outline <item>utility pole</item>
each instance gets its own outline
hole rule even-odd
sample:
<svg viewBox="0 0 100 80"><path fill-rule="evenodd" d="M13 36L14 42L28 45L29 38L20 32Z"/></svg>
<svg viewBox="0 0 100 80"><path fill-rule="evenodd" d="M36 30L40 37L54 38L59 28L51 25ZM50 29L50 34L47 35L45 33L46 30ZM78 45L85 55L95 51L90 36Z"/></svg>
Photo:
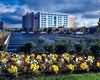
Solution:
<svg viewBox="0 0 100 80"><path fill-rule="evenodd" d="M97 24L98 24L97 27L97 32L100 32L100 17L99 20Z"/></svg>

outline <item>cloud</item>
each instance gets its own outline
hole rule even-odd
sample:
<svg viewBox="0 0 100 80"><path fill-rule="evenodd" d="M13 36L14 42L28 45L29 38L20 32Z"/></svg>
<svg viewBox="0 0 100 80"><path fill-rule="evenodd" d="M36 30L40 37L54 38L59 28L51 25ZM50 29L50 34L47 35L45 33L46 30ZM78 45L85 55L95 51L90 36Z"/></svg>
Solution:
<svg viewBox="0 0 100 80"><path fill-rule="evenodd" d="M21 23L21 16L19 16L16 12L18 7L19 6L15 5L13 7L10 5L0 4L0 18L6 23L14 24ZM20 11L20 10L19 9L19 11Z"/></svg>
<svg viewBox="0 0 100 80"><path fill-rule="evenodd" d="M92 12L88 12L86 13L81 17L86 18L99 18L100 16L100 11L94 11Z"/></svg>
<svg viewBox="0 0 100 80"><path fill-rule="evenodd" d="M25 5L22 5L21 7L17 5L13 5L13 7L10 5L0 4L0 17L5 23L10 24L21 24L22 20L22 16L28 11L28 12L32 10L30 9Z"/></svg>
<svg viewBox="0 0 100 80"><path fill-rule="evenodd" d="M3 18L2 16L2 20L6 23L15 24L21 23L21 20L18 20L20 19L16 17L16 18L12 16L4 16Z"/></svg>
<svg viewBox="0 0 100 80"><path fill-rule="evenodd" d="M21 20L22 14L23 16L26 12L37 11L41 11L56 12L62 12L71 14L76 15L79 19L80 20L84 18L86 19L95 19L99 17L100 17L99 13L96 11L99 11L100 7L100 0L0 0L0 15L3 20L7 23L12 24L21 24ZM87 21L90 22L88 21L92 22L90 20Z"/></svg>
<svg viewBox="0 0 100 80"><path fill-rule="evenodd" d="M100 9L100 1L98 0L74 0L72 1L66 0L67 2L65 7L64 7L60 10L59 11L67 13L72 13L70 14L77 13L82 13L90 11L95 11Z"/></svg>
<svg viewBox="0 0 100 80"><path fill-rule="evenodd" d="M23 26L20 24L15 24L5 23L5 28L21 28Z"/></svg>
<svg viewBox="0 0 100 80"><path fill-rule="evenodd" d="M9 13L11 13L15 12L16 8L17 7L12 7L7 5L1 4L0 5L0 14Z"/></svg>
<svg viewBox="0 0 100 80"><path fill-rule="evenodd" d="M57 11L69 13L81 13L79 12L83 13L81 12L94 11L100 9L100 0L72 0L74 1L68 0L48 0L50 1L46 0L29 0L31 1L27 0L21 0L20 3L21 1L22 5L26 5L30 8L36 10L44 10L53 11L51 10L56 11Z"/></svg>

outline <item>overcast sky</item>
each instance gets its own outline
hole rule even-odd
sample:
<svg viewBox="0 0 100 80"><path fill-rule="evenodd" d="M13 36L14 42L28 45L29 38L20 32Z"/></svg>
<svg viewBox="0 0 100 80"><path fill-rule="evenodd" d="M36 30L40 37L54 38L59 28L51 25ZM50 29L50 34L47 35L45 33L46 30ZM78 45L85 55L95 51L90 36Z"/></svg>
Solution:
<svg viewBox="0 0 100 80"><path fill-rule="evenodd" d="M74 15L78 18L77 19L78 24L81 24L88 25L88 26L96 24L96 21L97 23L99 16L100 18L100 0L0 0L0 18L8 25L6 26L17 27L21 27L22 18L22 14L23 16L26 12L35 11L39 11L54 12L61 12L69 14Z"/></svg>

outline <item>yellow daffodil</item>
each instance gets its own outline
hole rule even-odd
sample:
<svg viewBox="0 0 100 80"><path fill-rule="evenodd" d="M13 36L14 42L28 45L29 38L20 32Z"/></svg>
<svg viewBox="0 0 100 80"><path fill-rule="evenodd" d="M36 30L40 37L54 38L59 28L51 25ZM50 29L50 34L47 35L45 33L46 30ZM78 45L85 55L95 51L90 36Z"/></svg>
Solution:
<svg viewBox="0 0 100 80"><path fill-rule="evenodd" d="M42 60L42 56L41 55L37 55L36 59L38 60Z"/></svg>
<svg viewBox="0 0 100 80"><path fill-rule="evenodd" d="M16 57L12 57L11 60L15 62L17 61L17 58Z"/></svg>
<svg viewBox="0 0 100 80"><path fill-rule="evenodd" d="M39 67L39 65L37 64L31 64L30 68L32 71L33 72L38 71Z"/></svg>
<svg viewBox="0 0 100 80"><path fill-rule="evenodd" d="M65 53L62 55L65 60L65 61L70 62L71 56L70 54L66 53Z"/></svg>
<svg viewBox="0 0 100 80"><path fill-rule="evenodd" d="M59 66L57 65L52 65L51 68L53 72L57 74L59 71Z"/></svg>
<svg viewBox="0 0 100 80"><path fill-rule="evenodd" d="M25 59L25 61L26 63L30 63L30 56L26 56Z"/></svg>
<svg viewBox="0 0 100 80"><path fill-rule="evenodd" d="M67 67L70 71L71 70L72 73L75 69L75 65L71 64L68 64Z"/></svg>
<svg viewBox="0 0 100 80"><path fill-rule="evenodd" d="M5 64L6 64L6 63L8 60L9 59L5 58L0 61Z"/></svg>
<svg viewBox="0 0 100 80"><path fill-rule="evenodd" d="M90 61L88 62L93 63L94 59L94 57L92 56L88 56L87 61Z"/></svg>
<svg viewBox="0 0 100 80"><path fill-rule="evenodd" d="M80 69L83 70L89 70L89 65L85 62L84 62L80 64Z"/></svg>
<svg viewBox="0 0 100 80"><path fill-rule="evenodd" d="M7 69L9 73L11 73L15 75L16 75L18 71L18 67L14 65L9 65L11 66L7 68L9 69Z"/></svg>
<svg viewBox="0 0 100 80"><path fill-rule="evenodd" d="M58 55L56 54L50 54L50 58L53 62L57 61Z"/></svg>
<svg viewBox="0 0 100 80"><path fill-rule="evenodd" d="M100 68L100 61L97 61L96 64L97 67Z"/></svg>
<svg viewBox="0 0 100 80"><path fill-rule="evenodd" d="M46 58L47 55L46 54L42 54L42 57Z"/></svg>

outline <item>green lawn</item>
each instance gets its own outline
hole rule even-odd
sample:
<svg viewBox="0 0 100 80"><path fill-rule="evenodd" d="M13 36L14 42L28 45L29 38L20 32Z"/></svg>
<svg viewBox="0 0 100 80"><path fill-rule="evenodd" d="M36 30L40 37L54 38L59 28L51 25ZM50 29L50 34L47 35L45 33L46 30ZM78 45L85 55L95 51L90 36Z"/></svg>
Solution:
<svg viewBox="0 0 100 80"><path fill-rule="evenodd" d="M100 73L88 73L84 74L74 74L64 75L50 76L40 76L35 80L100 80Z"/></svg>
<svg viewBox="0 0 100 80"><path fill-rule="evenodd" d="M43 75L41 75L36 77L35 75L35 77L33 76L28 77L24 76L25 77L20 76L22 77L12 78L14 79L8 78L6 78L2 77L4 78L0 77L0 80L100 80L100 73L86 73L84 74L73 74L59 75L49 75L51 76L47 75L49 76Z"/></svg>

